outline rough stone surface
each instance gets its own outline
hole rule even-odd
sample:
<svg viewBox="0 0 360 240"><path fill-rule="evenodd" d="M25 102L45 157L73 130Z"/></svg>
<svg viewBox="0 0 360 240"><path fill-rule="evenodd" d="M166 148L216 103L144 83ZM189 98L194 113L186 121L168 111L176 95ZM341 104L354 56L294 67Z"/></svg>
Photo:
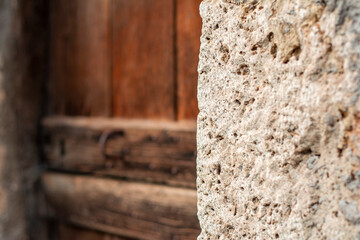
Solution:
<svg viewBox="0 0 360 240"><path fill-rule="evenodd" d="M198 158L197 163L198 211L202 232L197 239L359 239L360 220L360 104L358 99L360 94L360 0L281 0L254 1L246 0L204 0L200 7L203 24L200 52L198 94L200 112L198 118Z"/></svg>

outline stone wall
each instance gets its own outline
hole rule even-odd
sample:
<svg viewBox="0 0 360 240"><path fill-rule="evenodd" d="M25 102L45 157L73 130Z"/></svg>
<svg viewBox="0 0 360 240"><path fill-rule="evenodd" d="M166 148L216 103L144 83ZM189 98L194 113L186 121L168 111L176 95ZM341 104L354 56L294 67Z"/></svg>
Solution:
<svg viewBox="0 0 360 240"><path fill-rule="evenodd" d="M236 0L204 0L200 7L203 24L200 52L198 94L200 112L198 118L198 156L197 163L198 211L202 232L198 239L360 239L360 104L358 99L360 94L360 0L268 0L264 1Z"/></svg>

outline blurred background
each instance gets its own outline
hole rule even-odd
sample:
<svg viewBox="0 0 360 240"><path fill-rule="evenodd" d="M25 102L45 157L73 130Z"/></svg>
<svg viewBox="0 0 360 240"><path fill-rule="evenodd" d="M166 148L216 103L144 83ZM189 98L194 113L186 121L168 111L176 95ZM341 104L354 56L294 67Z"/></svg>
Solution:
<svg viewBox="0 0 360 240"><path fill-rule="evenodd" d="M200 46L201 20L199 14L200 0L18 0L0 0L0 239L98 240L113 239L195 239L200 232L196 212L196 117L198 112L196 96L198 55Z"/></svg>

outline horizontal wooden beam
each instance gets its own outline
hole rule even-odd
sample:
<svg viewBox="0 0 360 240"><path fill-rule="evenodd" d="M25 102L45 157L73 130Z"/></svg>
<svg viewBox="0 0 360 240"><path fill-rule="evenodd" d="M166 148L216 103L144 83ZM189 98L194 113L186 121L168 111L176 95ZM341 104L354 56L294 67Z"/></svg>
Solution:
<svg viewBox="0 0 360 240"><path fill-rule="evenodd" d="M117 236L90 229L80 227L61 222L51 222L51 231L52 236L57 236L53 238L59 240L135 240L134 238L130 238L122 237Z"/></svg>
<svg viewBox="0 0 360 240"><path fill-rule="evenodd" d="M44 119L43 124L44 135L43 142L45 159L50 168L71 171L123 177L130 179L143 180L177 186L195 188L196 172L196 122L175 122L139 120L131 120L100 118L85 118L51 117ZM105 149L101 149L101 142L106 143Z"/></svg>
<svg viewBox="0 0 360 240"><path fill-rule="evenodd" d="M200 231L198 221L196 215L196 191L191 189L170 187L166 186L142 183L138 183L109 179L104 179L95 177L50 173L45 173L42 177L42 181L46 198L56 217L77 225L105 232L123 236L147 240L180 239L195 239Z"/></svg>

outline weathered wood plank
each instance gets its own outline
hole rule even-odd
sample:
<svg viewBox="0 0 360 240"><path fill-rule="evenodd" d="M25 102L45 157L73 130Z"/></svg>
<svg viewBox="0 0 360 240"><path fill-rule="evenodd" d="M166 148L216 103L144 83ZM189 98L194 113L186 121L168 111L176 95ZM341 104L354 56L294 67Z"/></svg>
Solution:
<svg viewBox="0 0 360 240"><path fill-rule="evenodd" d="M65 170L83 172L94 172L98 174L117 176L133 179L150 181L167 184L195 188L196 172L196 122L167 122L143 120L128 120L97 118L79 118L51 117L43 120L44 136L44 153L46 161L51 168ZM111 131L122 133L109 138L107 142L106 153L112 155L123 153L123 157L103 157L99 143L102 133Z"/></svg>
<svg viewBox="0 0 360 240"><path fill-rule="evenodd" d="M56 239L61 240L135 240L131 238L129 238L120 237L97 231L88 229L63 223L55 223L57 226L56 233Z"/></svg>
<svg viewBox="0 0 360 240"><path fill-rule="evenodd" d="M174 56L174 0L157 0L153 1L145 0L113 0L113 82L114 86L113 93L113 109L114 115L118 117L139 118L168 119L174 119L175 115Z"/></svg>
<svg viewBox="0 0 360 240"><path fill-rule="evenodd" d="M176 0L177 8L176 20L177 24L177 97L178 111L177 115L178 119L196 119L198 111L197 102L197 73L198 57L200 45L201 25L201 19L199 13L199 7L201 0Z"/></svg>
<svg viewBox="0 0 360 240"><path fill-rule="evenodd" d="M54 209L57 217L64 219L72 223L98 230L114 234L147 240L166 239L195 239L199 232L199 227L196 212L196 192L195 190L148 184L136 183L91 177L49 173L45 173L42 177L42 181L46 197L50 206Z"/></svg>
<svg viewBox="0 0 360 240"><path fill-rule="evenodd" d="M110 53L111 49L111 11L110 0L55 0L50 2L51 37L50 46L50 70L49 93L49 110L51 114L94 116L109 116L111 113L111 77L110 73L111 67L110 63L111 59Z"/></svg>

